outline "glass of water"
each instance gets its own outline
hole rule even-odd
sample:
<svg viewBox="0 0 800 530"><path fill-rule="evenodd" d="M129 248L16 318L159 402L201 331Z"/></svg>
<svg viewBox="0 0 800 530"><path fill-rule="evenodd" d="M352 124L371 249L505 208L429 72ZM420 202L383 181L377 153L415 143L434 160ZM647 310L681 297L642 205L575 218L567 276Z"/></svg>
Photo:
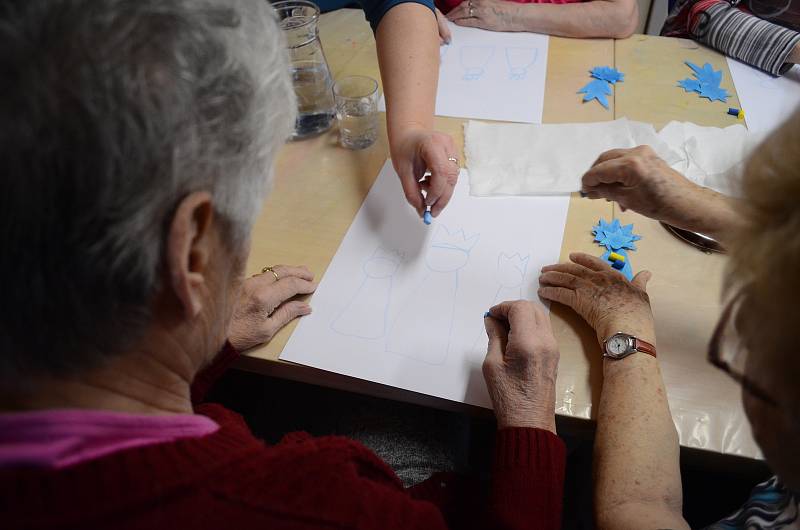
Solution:
<svg viewBox="0 0 800 530"><path fill-rule="evenodd" d="M361 149L371 146L377 138L378 130L377 102L378 84L376 80L365 76L348 76L340 79L335 83L333 89L340 135L340 142L343 147L351 149Z"/></svg>

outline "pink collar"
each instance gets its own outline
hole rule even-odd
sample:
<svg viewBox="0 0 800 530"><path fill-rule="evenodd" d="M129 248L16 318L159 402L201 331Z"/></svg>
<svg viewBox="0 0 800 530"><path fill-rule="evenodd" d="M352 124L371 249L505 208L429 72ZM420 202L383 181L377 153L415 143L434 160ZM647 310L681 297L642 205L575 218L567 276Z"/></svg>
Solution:
<svg viewBox="0 0 800 530"><path fill-rule="evenodd" d="M160 415L134 414L93 410L65 409L0 414L0 468L24 466L28 467L63 468L127 449L168 442L183 438L201 437L217 432L219 425L206 416L191 414Z"/></svg>

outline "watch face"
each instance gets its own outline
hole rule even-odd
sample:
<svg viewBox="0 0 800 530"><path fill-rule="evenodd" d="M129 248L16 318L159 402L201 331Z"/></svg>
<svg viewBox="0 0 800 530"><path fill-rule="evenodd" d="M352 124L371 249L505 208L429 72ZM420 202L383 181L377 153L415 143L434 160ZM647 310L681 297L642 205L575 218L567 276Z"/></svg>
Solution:
<svg viewBox="0 0 800 530"><path fill-rule="evenodd" d="M629 342L627 337L623 335L614 335L606 342L606 349L609 356L616 357L624 356L629 350Z"/></svg>

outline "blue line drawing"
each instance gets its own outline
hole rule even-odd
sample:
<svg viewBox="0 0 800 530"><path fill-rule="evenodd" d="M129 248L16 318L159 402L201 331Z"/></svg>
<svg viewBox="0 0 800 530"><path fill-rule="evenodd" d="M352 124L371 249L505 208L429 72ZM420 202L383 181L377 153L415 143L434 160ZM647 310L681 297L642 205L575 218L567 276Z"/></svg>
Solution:
<svg viewBox="0 0 800 530"><path fill-rule="evenodd" d="M460 50L460 61L465 71L462 79L468 81L474 81L482 79L485 73L485 69L494 54L495 46L463 46Z"/></svg>
<svg viewBox="0 0 800 530"><path fill-rule="evenodd" d="M499 285L492 306L504 301L513 300L518 300L523 298L523 286L528 266L530 259L530 255L522 256L518 253L511 254L511 255L501 252L498 257L497 268L497 279Z"/></svg>
<svg viewBox="0 0 800 530"><path fill-rule="evenodd" d="M456 304L459 287L459 271L469 263L470 253L480 238L480 234L466 235L463 229L451 230L439 223L425 257L428 273L418 286L408 297L393 322L386 341L386 351L432 365L443 365L448 356L453 328Z"/></svg>
<svg viewBox="0 0 800 530"><path fill-rule="evenodd" d="M331 323L331 329L341 335L370 340L384 338L387 329L388 313L390 303L394 277L404 259L403 253L396 250L390 250L378 247L370 257L363 262L362 269L364 276L363 280L351 299L342 311Z"/></svg>
<svg viewBox="0 0 800 530"><path fill-rule="evenodd" d="M538 56L538 48L514 47L505 47L505 53L506 59L509 70L509 79L513 81L520 81L525 79L528 73L528 69L536 63Z"/></svg>
<svg viewBox="0 0 800 530"><path fill-rule="evenodd" d="M498 282L498 287L492 302L486 306L487 309L505 301L513 301L523 299L523 289L528 266L530 261L530 254L523 257L520 253L508 254L502 251L498 256L496 274L496 278ZM486 332L480 331L473 343L472 350L478 352L482 347L486 345ZM485 341L481 347L481 340ZM485 350L481 353L485 355Z"/></svg>

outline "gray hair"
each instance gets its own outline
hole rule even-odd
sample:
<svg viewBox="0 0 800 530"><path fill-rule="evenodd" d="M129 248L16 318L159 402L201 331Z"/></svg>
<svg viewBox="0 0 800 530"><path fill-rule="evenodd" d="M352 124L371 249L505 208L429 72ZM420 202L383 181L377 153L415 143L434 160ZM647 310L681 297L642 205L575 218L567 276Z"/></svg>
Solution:
<svg viewBox="0 0 800 530"><path fill-rule="evenodd" d="M7 388L27 377L66 375L95 365L130 346L149 323L152 299L161 286L164 238L176 206L189 193L205 189L212 194L215 211L222 220L231 254L243 248L266 193L273 158L294 124L295 103L282 33L266 0L5 0L0 9L0 73L5 85L0 106L0 148L5 190L0 196L0 297L0 385Z"/></svg>

